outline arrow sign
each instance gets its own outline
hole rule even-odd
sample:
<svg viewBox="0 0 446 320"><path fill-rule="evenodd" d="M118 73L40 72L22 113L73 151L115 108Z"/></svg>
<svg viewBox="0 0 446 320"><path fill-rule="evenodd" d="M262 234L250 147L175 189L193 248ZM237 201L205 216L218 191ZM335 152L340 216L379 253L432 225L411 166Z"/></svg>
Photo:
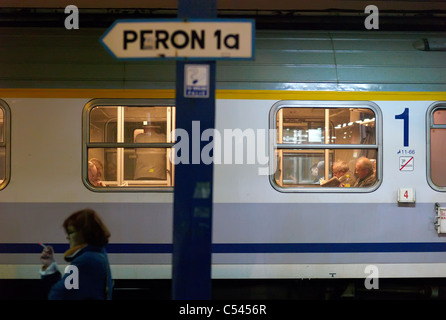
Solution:
<svg viewBox="0 0 446 320"><path fill-rule="evenodd" d="M151 20L117 20L104 34L100 40L104 47L117 59L218 59L252 59L254 55L254 38L255 26L253 20L243 20L221 19L209 20L205 19L181 20L177 19Z"/></svg>

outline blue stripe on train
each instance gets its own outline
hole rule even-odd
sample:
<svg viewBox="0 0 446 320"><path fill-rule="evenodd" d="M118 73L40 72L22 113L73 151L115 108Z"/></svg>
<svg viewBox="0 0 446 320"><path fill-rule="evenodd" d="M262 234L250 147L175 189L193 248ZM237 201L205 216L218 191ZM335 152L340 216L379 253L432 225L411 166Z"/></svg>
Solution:
<svg viewBox="0 0 446 320"><path fill-rule="evenodd" d="M212 244L212 252L215 253L343 253L388 252L446 252L446 243L440 242L388 242L386 243L274 243ZM129 253L172 253L173 249L173 244L150 244L128 243L112 243L107 245L107 249L108 253L122 254ZM29 243L4 243L0 245L0 254L15 253L39 253L43 250L39 244ZM47 243L53 247L56 253L63 253L69 248L68 244L55 243L57 244Z"/></svg>

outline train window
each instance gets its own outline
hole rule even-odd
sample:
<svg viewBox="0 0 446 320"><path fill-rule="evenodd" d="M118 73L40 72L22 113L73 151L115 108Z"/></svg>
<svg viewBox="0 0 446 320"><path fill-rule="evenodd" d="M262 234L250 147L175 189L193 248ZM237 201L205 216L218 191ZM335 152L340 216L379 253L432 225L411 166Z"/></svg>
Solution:
<svg viewBox="0 0 446 320"><path fill-rule="evenodd" d="M446 191L446 156L444 146L444 142L446 139L446 103L435 103L428 111L428 122L427 126L428 130L427 134L428 138L427 150L428 158L428 181L432 188L439 191Z"/></svg>
<svg viewBox="0 0 446 320"><path fill-rule="evenodd" d="M173 186L174 165L170 160L170 154L175 141L171 134L175 124L175 108L172 101L154 101L146 100L142 101L128 100L94 100L86 106L84 113L84 182L91 190L140 190L144 188L148 190L170 190Z"/></svg>
<svg viewBox="0 0 446 320"><path fill-rule="evenodd" d="M3 189L7 185L9 181L10 163L10 115L9 106L4 101L0 100L0 189Z"/></svg>
<svg viewBox="0 0 446 320"><path fill-rule="evenodd" d="M446 125L446 109L438 109L433 112L433 124L436 125Z"/></svg>
<svg viewBox="0 0 446 320"><path fill-rule="evenodd" d="M380 151L381 147L379 131L380 116L379 109L372 103L345 103L295 102L283 101L276 104L273 108L270 125L275 130L275 172L271 177L271 182L276 189L287 192L324 190L334 192L357 191L370 191L376 189L381 179L380 168Z"/></svg>

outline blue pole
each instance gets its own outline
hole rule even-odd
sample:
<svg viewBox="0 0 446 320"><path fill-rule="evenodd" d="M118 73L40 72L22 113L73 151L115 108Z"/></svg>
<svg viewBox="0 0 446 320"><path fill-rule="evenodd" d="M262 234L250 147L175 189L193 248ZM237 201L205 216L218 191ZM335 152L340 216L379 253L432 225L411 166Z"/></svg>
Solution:
<svg viewBox="0 0 446 320"><path fill-rule="evenodd" d="M216 65L215 61L200 61L194 60L194 62L178 61L176 67L176 130L184 130L188 136L188 144L182 144L181 150L175 150L177 157L181 157L182 161L175 166L174 207L173 236L172 279L172 298L176 300L206 300L211 299L211 265L213 164L204 163L200 153L204 145L209 145L209 141L201 141L201 133L207 129L215 129L215 81ZM216 0L178 0L178 17L186 19L191 18L216 18ZM208 78L203 82L205 86L196 88L190 85L195 82L189 79L193 73L186 70L198 70Z"/></svg>

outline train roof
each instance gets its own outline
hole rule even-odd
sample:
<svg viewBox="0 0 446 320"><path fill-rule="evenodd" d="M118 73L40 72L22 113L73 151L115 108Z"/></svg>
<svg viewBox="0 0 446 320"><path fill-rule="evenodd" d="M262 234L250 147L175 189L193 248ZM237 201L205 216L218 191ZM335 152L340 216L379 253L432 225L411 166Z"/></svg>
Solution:
<svg viewBox="0 0 446 320"><path fill-rule="evenodd" d="M445 41L446 32L361 31L271 30L257 30L255 42L255 58L251 61L239 61L223 60L217 62L217 89L270 90L400 91L446 91L446 51L427 51L418 49L416 44L425 39ZM118 89L175 89L175 64L173 60L117 61L104 49L99 40L105 29L101 28L88 28L76 30L68 30L62 28L0 28L0 87L5 88L73 88Z"/></svg>

